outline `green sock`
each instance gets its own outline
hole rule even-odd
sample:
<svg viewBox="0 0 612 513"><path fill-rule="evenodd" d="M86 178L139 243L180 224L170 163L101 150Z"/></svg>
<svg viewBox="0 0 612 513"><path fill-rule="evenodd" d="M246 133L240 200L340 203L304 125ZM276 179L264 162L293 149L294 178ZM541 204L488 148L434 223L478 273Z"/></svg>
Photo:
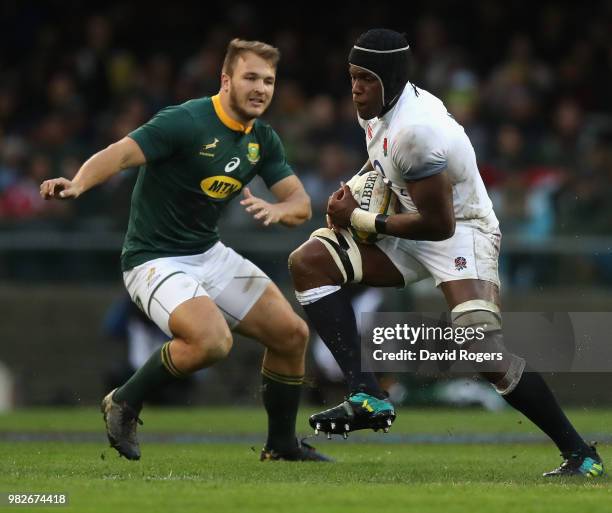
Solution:
<svg viewBox="0 0 612 513"><path fill-rule="evenodd" d="M170 342L167 342L159 349L154 352L143 366L134 373L127 382L117 389L113 395L113 400L117 402L125 402L130 406L138 411L141 409L143 402L148 395L156 390L163 385L183 377L183 374L178 371L174 365L170 356L169 346Z"/></svg>
<svg viewBox="0 0 612 513"><path fill-rule="evenodd" d="M268 435L266 447L282 453L296 448L296 440L295 427L300 398L301 388L303 381L303 376L284 376L262 368L262 395L264 406L268 415Z"/></svg>

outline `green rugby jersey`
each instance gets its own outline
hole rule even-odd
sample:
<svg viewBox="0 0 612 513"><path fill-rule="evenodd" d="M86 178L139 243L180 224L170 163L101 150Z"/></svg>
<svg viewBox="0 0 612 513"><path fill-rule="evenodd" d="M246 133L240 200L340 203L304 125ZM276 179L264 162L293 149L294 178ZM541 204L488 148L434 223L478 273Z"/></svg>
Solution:
<svg viewBox="0 0 612 513"><path fill-rule="evenodd" d="M136 141L146 157L146 164L140 168L132 196L129 222L121 257L122 270L128 270L147 261L161 257L191 255L207 251L219 238L217 222L223 209L257 174L261 176L268 187L293 173L286 160L284 149L278 136L270 126L257 119L250 128L240 124L225 113L217 95L211 98L206 97L163 109L147 123L130 133L129 137Z"/></svg>

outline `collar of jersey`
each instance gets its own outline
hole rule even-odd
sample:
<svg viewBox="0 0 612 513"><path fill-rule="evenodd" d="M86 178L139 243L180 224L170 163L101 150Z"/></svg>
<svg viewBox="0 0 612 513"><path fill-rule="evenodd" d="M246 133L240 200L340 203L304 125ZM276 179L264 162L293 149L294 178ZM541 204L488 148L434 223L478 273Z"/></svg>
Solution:
<svg viewBox="0 0 612 513"><path fill-rule="evenodd" d="M410 95L411 97L415 97L412 86L411 82L408 82L395 104L382 116L378 118L379 120L386 124L388 124L393 116L393 114L406 95Z"/></svg>
<svg viewBox="0 0 612 513"><path fill-rule="evenodd" d="M222 106L219 95L218 94L211 97L212 101L215 112L218 117L223 124L232 130L240 132L247 134L251 132L253 125L248 126L244 125L230 117L225 111Z"/></svg>
<svg viewBox="0 0 612 513"><path fill-rule="evenodd" d="M398 98L398 100L383 116L379 117L378 118L379 122L381 122L384 124L388 124L390 120L393 116L393 114L396 110L398 106L400 100Z"/></svg>

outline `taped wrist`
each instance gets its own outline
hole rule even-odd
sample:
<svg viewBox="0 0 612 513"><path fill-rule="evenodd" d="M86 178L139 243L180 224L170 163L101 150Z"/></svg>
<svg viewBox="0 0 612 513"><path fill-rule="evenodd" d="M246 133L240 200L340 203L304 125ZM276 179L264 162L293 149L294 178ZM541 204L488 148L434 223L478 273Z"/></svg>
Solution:
<svg viewBox="0 0 612 513"><path fill-rule="evenodd" d="M366 211L356 207L351 214L350 219L351 226L357 230L369 233L375 233L386 234L386 229L387 215Z"/></svg>

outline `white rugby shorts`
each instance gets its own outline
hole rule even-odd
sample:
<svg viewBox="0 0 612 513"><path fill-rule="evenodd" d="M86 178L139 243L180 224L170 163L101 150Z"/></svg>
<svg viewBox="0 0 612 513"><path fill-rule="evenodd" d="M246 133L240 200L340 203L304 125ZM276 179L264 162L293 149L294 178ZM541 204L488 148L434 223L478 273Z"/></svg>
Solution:
<svg viewBox="0 0 612 513"><path fill-rule="evenodd" d="M457 220L455 232L451 238L443 241L417 241L388 236L375 243L389 258L402 274L406 286L432 276L436 287L445 282L466 279L477 279L493 282L499 287L498 259L500 250L501 234L495 214L491 214L488 218L467 220Z"/></svg>
<svg viewBox="0 0 612 513"><path fill-rule="evenodd" d="M204 296L210 297L221 311L230 327L234 328L246 315L261 296L271 280L264 272L251 262L220 242L203 253L194 255L160 258L149 261L123 273L124 282L129 295L139 308L169 336L173 336L168 325L170 315L181 303L195 297Z"/></svg>

